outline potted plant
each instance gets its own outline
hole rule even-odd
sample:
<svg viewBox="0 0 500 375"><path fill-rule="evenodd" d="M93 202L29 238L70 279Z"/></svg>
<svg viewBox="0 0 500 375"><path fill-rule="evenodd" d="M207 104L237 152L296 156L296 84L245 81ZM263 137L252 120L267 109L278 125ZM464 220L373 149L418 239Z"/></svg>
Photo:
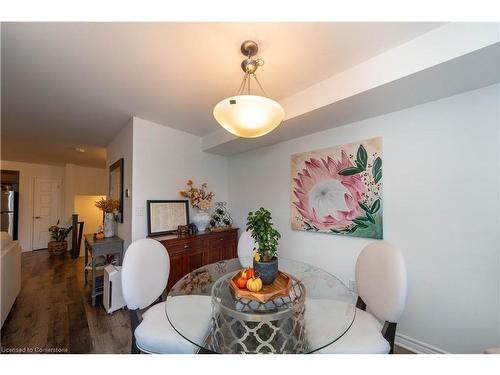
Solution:
<svg viewBox="0 0 500 375"><path fill-rule="evenodd" d="M262 207L254 213L250 211L247 218L247 226L246 230L251 232L251 236L255 240L256 246L255 250L256 252L253 261L254 270L260 277L264 285L272 284L276 277L278 270L278 266L277 251L278 241L281 237L280 233L273 227L271 212Z"/></svg>
<svg viewBox="0 0 500 375"><path fill-rule="evenodd" d="M48 242L48 250L50 255L53 256L62 254L66 252L68 245L66 240L65 240L72 228L72 227L67 228L59 227L59 219L56 225L51 226L48 230L50 233L52 241Z"/></svg>
<svg viewBox="0 0 500 375"><path fill-rule="evenodd" d="M105 199L101 198L100 200L95 202L95 206L100 209L103 213L103 218L104 234L105 237L114 237L114 226L115 212L119 211L120 205L120 201L110 198Z"/></svg>
<svg viewBox="0 0 500 375"><path fill-rule="evenodd" d="M203 183L200 188L195 187L192 180L188 180L186 184L188 189L185 191L180 191L181 196L189 199L192 208L197 209L197 211L193 217L192 221L196 226L198 231L202 232L205 231L211 219L208 211L211 202L214 196L214 192L207 192L207 183Z"/></svg>

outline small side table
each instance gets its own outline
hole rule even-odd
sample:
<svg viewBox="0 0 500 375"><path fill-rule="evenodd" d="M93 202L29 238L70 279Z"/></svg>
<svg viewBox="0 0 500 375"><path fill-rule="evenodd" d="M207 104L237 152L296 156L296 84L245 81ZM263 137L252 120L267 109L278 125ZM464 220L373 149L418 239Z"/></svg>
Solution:
<svg viewBox="0 0 500 375"><path fill-rule="evenodd" d="M97 287L96 282L96 258L100 256L114 255L118 257L118 265L121 265L123 259L124 243L123 239L117 236L110 237L102 239L95 239L93 234L85 234L85 281L87 284L87 278L88 268L90 268L92 275L92 291L91 289L92 306L95 306L95 300L96 296L103 294L103 286ZM91 259L89 266L88 257L89 251Z"/></svg>

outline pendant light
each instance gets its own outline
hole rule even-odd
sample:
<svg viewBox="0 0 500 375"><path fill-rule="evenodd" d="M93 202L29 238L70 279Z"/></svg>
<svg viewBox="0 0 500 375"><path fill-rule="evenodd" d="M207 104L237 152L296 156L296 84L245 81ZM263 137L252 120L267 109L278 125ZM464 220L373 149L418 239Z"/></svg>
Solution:
<svg viewBox="0 0 500 375"><path fill-rule="evenodd" d="M258 53L258 46L256 42L248 40L241 44L241 52L247 57L241 62L241 67L244 72L244 76L236 95L222 100L214 107L213 114L218 123L229 132L240 137L253 138L262 136L270 132L282 123L284 117L284 111L281 105L277 102L265 96L251 95L251 82L253 78L263 94L266 95L256 75L256 70L265 63L260 59L252 59Z"/></svg>

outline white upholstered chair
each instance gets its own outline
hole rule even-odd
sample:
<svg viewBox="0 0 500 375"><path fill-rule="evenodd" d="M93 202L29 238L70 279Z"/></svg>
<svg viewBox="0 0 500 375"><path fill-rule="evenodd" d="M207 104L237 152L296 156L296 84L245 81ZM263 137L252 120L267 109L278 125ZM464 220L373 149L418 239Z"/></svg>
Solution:
<svg viewBox="0 0 500 375"><path fill-rule="evenodd" d="M238 247L237 249L238 257L243 268L244 267L252 267L253 251L255 246L255 242L250 233L246 231L241 234L238 243Z"/></svg>
<svg viewBox="0 0 500 375"><path fill-rule="evenodd" d="M139 311L149 306L160 298L167 285L170 268L170 262L168 254L164 246L156 240L150 239L140 239L132 243L126 251L122 267L122 288L123 296L130 312L132 331L132 353L156 353L191 354L197 352L197 347L178 334L168 320L165 311L165 302L156 303L142 314L142 321L139 322ZM183 303L177 305L186 310L186 314L196 314L200 325L199 329L201 334L207 329L211 311L209 296L181 296L175 298L184 298Z"/></svg>
<svg viewBox="0 0 500 375"><path fill-rule="evenodd" d="M367 245L360 254L356 262L355 275L359 297L357 302L355 319L349 330L337 341L319 351L320 353L367 354L378 354L393 353L396 328L405 306L407 281L406 268L403 257L398 249L388 242L381 241ZM306 304L306 320L308 304L312 303L311 309L315 308L315 301L308 300ZM365 311L368 306L369 312Z"/></svg>

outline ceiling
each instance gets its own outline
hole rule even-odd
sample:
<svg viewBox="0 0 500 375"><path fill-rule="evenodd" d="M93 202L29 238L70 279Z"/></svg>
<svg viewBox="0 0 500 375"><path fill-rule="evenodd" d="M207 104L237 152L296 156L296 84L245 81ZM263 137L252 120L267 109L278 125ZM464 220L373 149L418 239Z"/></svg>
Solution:
<svg viewBox="0 0 500 375"><path fill-rule="evenodd" d="M352 23L3 23L1 31L1 133L2 159L57 164L71 163L101 167L105 165L105 147L133 115L203 137L219 128L212 115L213 106L221 99L236 92L242 77L240 45L244 39L253 39L259 43L259 56L266 64L258 72L259 78L269 96L278 99L284 98L442 25L438 23ZM85 148L85 153L76 152L74 148Z"/></svg>

